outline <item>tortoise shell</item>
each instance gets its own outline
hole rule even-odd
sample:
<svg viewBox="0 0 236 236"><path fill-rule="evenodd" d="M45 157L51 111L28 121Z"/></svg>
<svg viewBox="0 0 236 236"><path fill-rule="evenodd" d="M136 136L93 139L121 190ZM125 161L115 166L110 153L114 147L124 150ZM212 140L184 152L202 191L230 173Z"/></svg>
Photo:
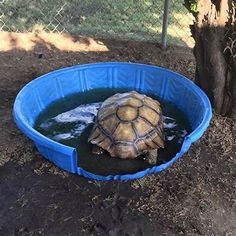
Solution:
<svg viewBox="0 0 236 236"><path fill-rule="evenodd" d="M105 100L98 112L95 122L95 124L90 135L89 140L91 143L96 145L109 152L112 157L118 157L123 159L130 158L135 158L140 155L147 152L149 150L163 148L164 146L163 123L161 107L159 102L145 95L140 94L134 91L120 94L119 93L112 96Z"/></svg>

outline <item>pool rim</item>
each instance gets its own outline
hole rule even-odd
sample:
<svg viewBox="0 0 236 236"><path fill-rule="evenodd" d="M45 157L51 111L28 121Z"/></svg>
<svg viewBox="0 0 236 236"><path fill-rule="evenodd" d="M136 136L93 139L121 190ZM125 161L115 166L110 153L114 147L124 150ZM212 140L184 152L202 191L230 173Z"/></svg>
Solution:
<svg viewBox="0 0 236 236"><path fill-rule="evenodd" d="M17 95L14 103L13 110L13 116L15 121L17 125L27 137L34 141L35 144L39 143L43 143L43 146L54 150L58 150L58 152L71 156L71 163L70 170L64 168L60 166L64 170L97 180L128 180L140 178L148 174L159 172L165 169L170 166L178 159L188 150L192 143L199 139L203 134L208 126L212 117L212 113L211 104L206 94L196 85L189 79L183 75L171 70L161 67L147 64L124 62L100 62L96 63L93 63L77 65L56 70L50 72L40 76L26 84L20 91ZM160 71L164 71L181 78L181 83L186 85L200 97L204 105L204 115L202 120L198 126L189 134L185 137L180 150L171 160L163 164L156 166L151 167L146 169L132 174L112 175L98 175L87 171L82 168L77 166L77 153L76 149L57 142L48 138L40 133L24 120L23 115L20 109L20 105L21 99L27 91L27 87L32 85L32 83L37 83L38 81L48 79L48 77L55 76L59 75L59 74L78 69L83 69L108 66L118 66L120 65L134 66L145 68L150 68L157 69ZM56 166L57 164L54 162Z"/></svg>

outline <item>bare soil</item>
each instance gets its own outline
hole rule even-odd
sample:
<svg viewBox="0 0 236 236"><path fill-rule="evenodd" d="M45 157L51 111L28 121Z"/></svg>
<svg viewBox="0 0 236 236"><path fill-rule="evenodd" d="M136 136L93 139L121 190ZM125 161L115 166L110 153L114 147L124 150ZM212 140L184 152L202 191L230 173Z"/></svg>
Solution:
<svg viewBox="0 0 236 236"><path fill-rule="evenodd" d="M169 47L166 51L161 50L159 46L154 44L100 40L99 44L105 45L109 50L97 52L93 44L93 50L89 50L89 40L86 49L74 51L60 50L52 45L48 46L45 42L37 42L32 49L28 50L16 48L0 52L0 219L0 235L107 235L111 236L120 235L128 236L155 235L219 235L232 236L236 234L236 121L215 115L208 130L202 138L191 147L187 154L170 168L158 174L151 175L135 181L119 182L98 182L62 171L43 158L37 151L33 145L17 128L12 118L12 108L15 97L19 91L24 85L38 76L55 69L78 64L103 61L130 61L158 65L177 71L192 79L194 78L195 62L190 48Z"/></svg>

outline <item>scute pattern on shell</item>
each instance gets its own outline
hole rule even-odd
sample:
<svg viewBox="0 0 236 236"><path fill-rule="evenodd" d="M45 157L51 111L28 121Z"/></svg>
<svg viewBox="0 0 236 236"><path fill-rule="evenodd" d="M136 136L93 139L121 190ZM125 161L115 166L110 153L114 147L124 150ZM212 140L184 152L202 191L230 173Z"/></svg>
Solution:
<svg viewBox="0 0 236 236"><path fill-rule="evenodd" d="M135 158L149 150L154 149L163 148L164 144L163 123L161 107L159 102L145 95L133 91L121 94L118 93L105 100L99 110L93 129L89 138L90 142L108 151L112 157L117 157L125 159L128 158Z"/></svg>

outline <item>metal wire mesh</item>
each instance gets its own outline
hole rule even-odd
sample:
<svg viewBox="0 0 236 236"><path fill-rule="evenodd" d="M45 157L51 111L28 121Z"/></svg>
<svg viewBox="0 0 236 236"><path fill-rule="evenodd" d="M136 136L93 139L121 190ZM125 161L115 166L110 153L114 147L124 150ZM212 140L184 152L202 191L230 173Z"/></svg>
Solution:
<svg viewBox="0 0 236 236"><path fill-rule="evenodd" d="M168 40L169 44L175 44L192 47L194 44L194 40L191 36L190 28L189 25L193 23L193 17L183 5L183 1L179 1L171 0L170 4L170 8L168 33Z"/></svg>
<svg viewBox="0 0 236 236"><path fill-rule="evenodd" d="M164 4L164 0L69 0L0 0L0 30L12 32L32 32L42 30L49 32L54 32L61 33L65 32L77 36L89 36L103 38L148 41L153 42L160 42L161 37L163 13ZM180 1L171 0L169 20L168 39L171 44L187 45L191 44L189 25L191 22L191 18Z"/></svg>

